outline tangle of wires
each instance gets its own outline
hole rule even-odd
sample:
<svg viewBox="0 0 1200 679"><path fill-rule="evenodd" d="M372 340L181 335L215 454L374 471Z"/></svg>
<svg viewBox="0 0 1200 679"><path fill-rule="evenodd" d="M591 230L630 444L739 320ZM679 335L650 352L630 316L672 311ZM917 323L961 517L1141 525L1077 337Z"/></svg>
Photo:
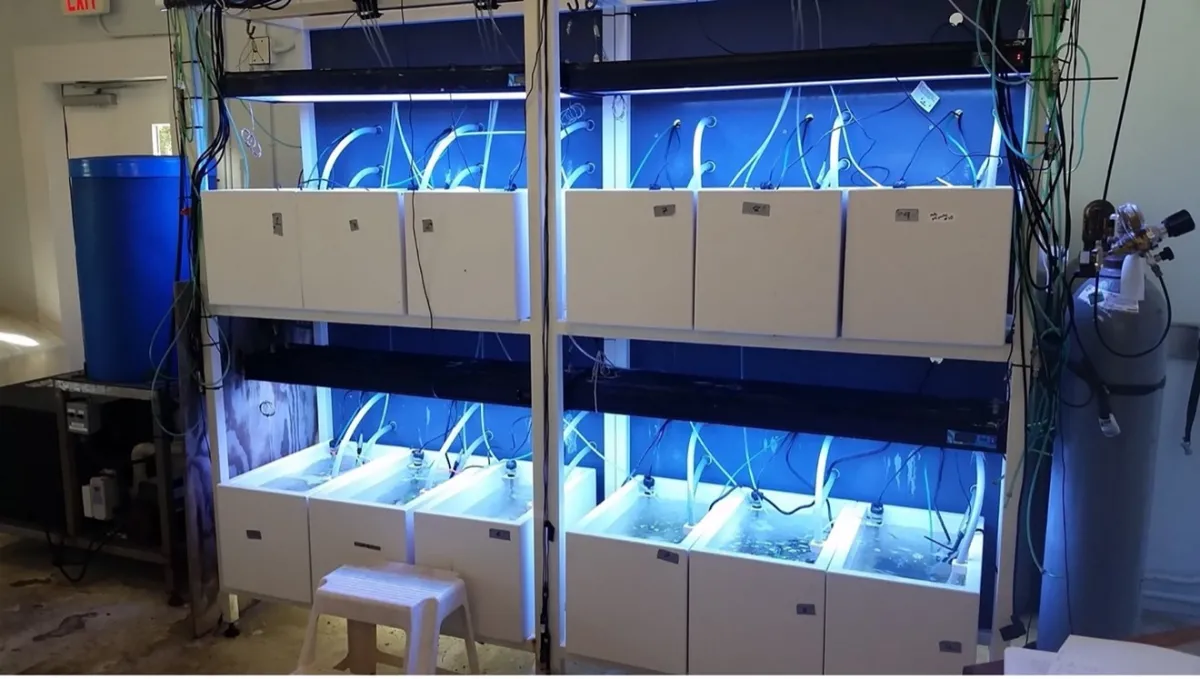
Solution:
<svg viewBox="0 0 1200 679"><path fill-rule="evenodd" d="M1014 188L1014 221L1011 257L1015 263L1016 293L1013 303L1015 337L1011 345L1020 351L1019 361L1012 361L1014 372L1020 369L1027 391L1025 414L1026 448L1006 486L1011 488L1027 460L1034 460L1034 476L1025 485L1028 504L1037 485L1037 475L1051 455L1060 424L1061 380L1071 347L1070 337L1075 325L1072 285L1078 275L1069 268L1072 233L1071 202L1071 173L1077 139L1076 121L1082 119L1074 105L1077 96L1080 13L1083 3L1055 4L1051 18L1034 24L1032 70L1029 76L992 74L996 116L1004 138L1003 152ZM1024 137L1016 122L1014 93L1027 84L1034 99L1033 110L1045 115L1045 135L1030 140L1039 150L1026 154ZM1004 61L992 37L998 33L1000 3L996 3L990 36L984 31L978 12L973 26L977 47L985 64L998 64ZM1034 563L1046 575L1031 536L1029 511L1025 511L1023 531ZM1063 110L1070 104L1072 113L1068 123ZM1056 577L1068 578L1066 565ZM1069 17L1069 35L1061 35ZM1073 626L1068 605L1068 626ZM1043 266L1035 268L1035 255ZM990 55L985 50L984 41L990 45ZM1070 600L1069 579L1066 599Z"/></svg>

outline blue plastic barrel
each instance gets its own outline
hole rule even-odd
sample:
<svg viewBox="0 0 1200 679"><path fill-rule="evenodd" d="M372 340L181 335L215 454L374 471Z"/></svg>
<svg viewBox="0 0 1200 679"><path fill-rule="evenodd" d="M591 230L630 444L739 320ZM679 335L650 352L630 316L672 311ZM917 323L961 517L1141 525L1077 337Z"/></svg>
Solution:
<svg viewBox="0 0 1200 679"><path fill-rule="evenodd" d="M165 355L174 334L173 319L163 320L171 309L173 298L181 184L181 163L177 157L155 156L115 156L72 159L69 163L77 272L84 340L85 374L92 380L120 383L145 383L154 375L155 363ZM162 364L164 373L173 375L174 359L170 357Z"/></svg>

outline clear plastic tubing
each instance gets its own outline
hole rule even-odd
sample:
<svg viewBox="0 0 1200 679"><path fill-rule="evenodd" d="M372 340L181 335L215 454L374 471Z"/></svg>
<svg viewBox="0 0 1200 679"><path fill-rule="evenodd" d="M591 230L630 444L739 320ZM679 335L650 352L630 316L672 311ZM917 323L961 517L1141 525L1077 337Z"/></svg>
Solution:
<svg viewBox="0 0 1200 679"><path fill-rule="evenodd" d="M335 459L332 476L336 477L340 469L343 453L347 442L354 440L354 434L364 417L371 409L374 405L384 398L384 394L380 393L376 393L355 413L342 438L336 441L332 441L331 445L335 447Z"/></svg>
<svg viewBox="0 0 1200 679"><path fill-rule="evenodd" d="M438 452L438 457L444 457L449 449L454 440L461 432L471 417L480 407L480 403L475 403L470 406L455 425L446 436L441 447ZM461 453L455 461L454 468L457 469L461 457Z"/></svg>

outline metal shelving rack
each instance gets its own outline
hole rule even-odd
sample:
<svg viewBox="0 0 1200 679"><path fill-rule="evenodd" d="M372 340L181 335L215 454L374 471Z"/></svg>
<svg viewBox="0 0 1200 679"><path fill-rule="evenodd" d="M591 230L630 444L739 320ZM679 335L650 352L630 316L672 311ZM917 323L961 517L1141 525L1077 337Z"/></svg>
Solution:
<svg viewBox="0 0 1200 679"><path fill-rule="evenodd" d="M27 387L53 389L55 393L59 451L65 504L65 529L61 535L49 533L42 527L18 524L0 524L0 532L35 539L57 538L63 546L82 549L95 548L97 541L82 534L81 484L77 472L75 435L68 430L66 407L71 398L96 398L144 401L149 404L153 421L156 477L154 481L159 512L159 546L137 545L127 540L111 538L103 543L105 552L124 558L151 563L162 567L166 589L177 601L178 585L175 569L178 538L172 520L175 508L171 454L172 436L159 425L162 420L162 404L167 396L166 387L154 390L145 385L108 384L89 380L81 374L71 374L30 383Z"/></svg>
<svg viewBox="0 0 1200 679"><path fill-rule="evenodd" d="M604 355L618 367L627 366L630 339L859 354L961 359L1006 365L1010 376L1005 456L992 632L988 641L993 658L1005 647L998 630L1010 623L1017 542L1018 510L1022 484L1019 462L1025 451L1025 372L1013 363L1016 347L986 347L849 340L821 340L689 331L665 331L594 326L560 320L557 315L559 252L557 243L563 204L558 145L550 142L561 132L560 103L564 72L559 52L560 14L569 8L558 0L522 0L525 50L526 125L531 316L528 321L499 327L495 324L434 320L432 327L468 331L516 333L529 338L534 472L534 523L541 528L549 549L535 553L535 583L548 582L548 603L537 602L539 615L546 615L548 635L541 632L535 642L542 670L562 671L567 656L561 640L561 573L565 559L562 533L564 389L562 339L570 334L604 338ZM604 96L604 187L628 186L629 165L629 123L613 118L612 95ZM629 417L605 414L604 434L606 494L613 492L629 473ZM216 314L324 322L342 322L401 327L431 327L428 317L412 317L402 320L345 314L285 314L257 309L215 309ZM220 389L206 392L214 486L229 479ZM630 15L618 9L604 8L601 37L610 60L630 59ZM287 16L307 28L328 27L339 8L330 0L299 7ZM404 6L412 17L424 10L433 18L454 13L438 2L386 0L379 5L385 11ZM305 167L316 162L311 106L301 112ZM215 382L221 371L221 357L211 346L205 352L205 378ZM221 599L226 621L237 621L238 603L232 595ZM264 12L251 18L278 19ZM506 11L518 3L505 3ZM306 39L297 46L307 49Z"/></svg>

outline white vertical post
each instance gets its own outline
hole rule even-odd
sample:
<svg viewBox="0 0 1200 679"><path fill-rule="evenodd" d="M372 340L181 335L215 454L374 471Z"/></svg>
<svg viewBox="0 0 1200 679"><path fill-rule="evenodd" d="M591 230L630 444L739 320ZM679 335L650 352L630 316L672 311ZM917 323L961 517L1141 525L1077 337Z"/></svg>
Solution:
<svg viewBox="0 0 1200 679"><path fill-rule="evenodd" d="M630 460L630 416L604 413L604 442L603 449L605 453L604 470L605 497L610 496L624 483L629 474ZM629 341L622 339L604 339L604 356L616 366L622 368L629 366Z"/></svg>
<svg viewBox="0 0 1200 679"><path fill-rule="evenodd" d="M1013 613L1013 589L1020 530L1020 508L1024 490L1024 478L1022 460L1026 450L1026 432L1025 425L1028 389L1025 368L1010 363L1007 441L1005 453L1004 476L1000 498L997 558L991 635L989 641L989 659L1000 660L1007 645L998 630L1010 624ZM1026 149L1032 140L1045 141L1045 135L1034 131L1044 129L1045 109L1037 106L1035 86L1030 82L1026 87L1023 136L1018 142ZM1033 333L1031 321L1016 313L1012 342L1020 342L1025 338L1021 353L1013 356L1032 356ZM1033 4L1033 21L1039 22L1037 30L1046 36L1052 29L1053 5L1057 0L1036 0ZM1017 257L1025 257L1031 270L1036 271L1039 266L1037 245L1031 245L1028 251L1015 253ZM1058 45L1049 45L1050 54L1030 54L1033 63L1042 58L1052 58ZM1019 308L1021 302L1018 281L1012 292ZM1014 185L1014 190L1019 192L1022 187Z"/></svg>
<svg viewBox="0 0 1200 679"><path fill-rule="evenodd" d="M538 670L545 673L562 668L562 563L564 559L561 504L562 484L562 350L557 314L558 285L556 277L561 178L559 157L561 126L560 113L559 0L525 0L524 16L526 100L525 112L528 178L528 210L531 314L531 362L535 524L543 538L549 538L547 551L538 550L535 556L535 585L538 589L535 649L538 655Z"/></svg>
<svg viewBox="0 0 1200 679"><path fill-rule="evenodd" d="M630 177L630 115L629 98L624 95L603 97L602 136L602 155L603 189L628 188ZM613 494L627 478L629 471L629 442L630 420L629 416L604 413L605 496ZM631 57L631 24L629 12L623 8L605 8L603 12L601 27L602 34L603 56L607 61L628 61ZM604 339L604 355L617 367L629 367L629 341L624 339Z"/></svg>
<svg viewBox="0 0 1200 679"><path fill-rule="evenodd" d="M318 440L323 441L330 440L334 435L334 430L332 406L332 389L325 387L316 387L316 397ZM313 345L328 346L328 323L313 323Z"/></svg>

